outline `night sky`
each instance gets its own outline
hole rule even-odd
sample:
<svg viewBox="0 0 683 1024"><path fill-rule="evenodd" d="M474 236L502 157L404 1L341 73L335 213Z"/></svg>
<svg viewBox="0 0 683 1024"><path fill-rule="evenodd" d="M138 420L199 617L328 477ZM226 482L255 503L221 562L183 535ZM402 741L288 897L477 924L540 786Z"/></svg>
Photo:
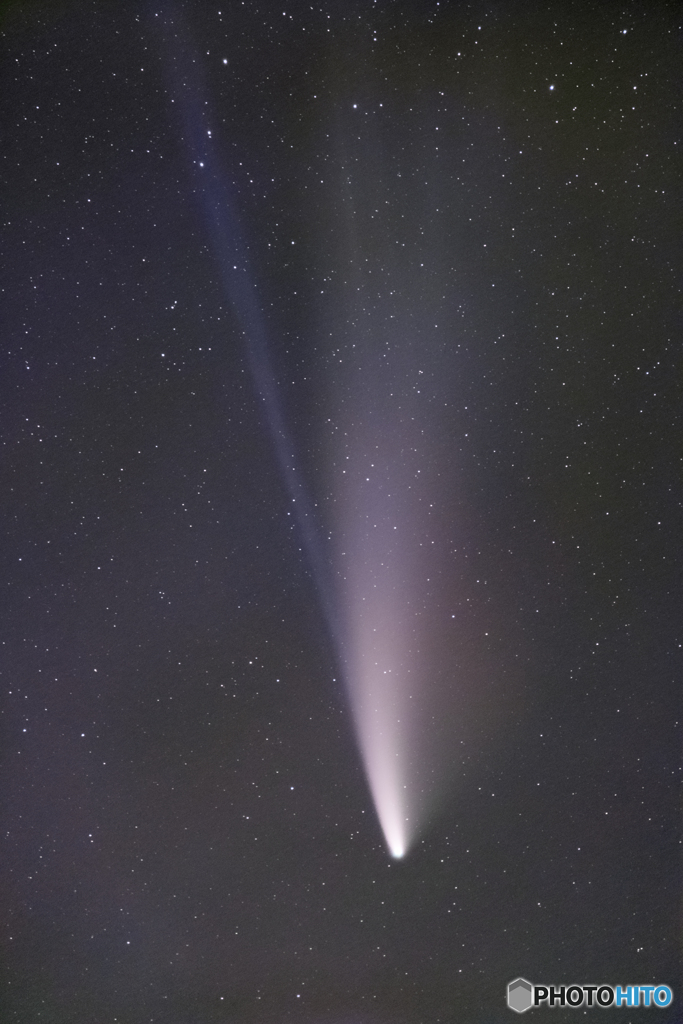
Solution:
<svg viewBox="0 0 683 1024"><path fill-rule="evenodd" d="M237 2L24 2L3 4L0 95L2 200L2 440L1 1021L31 1024L279 1024L482 1024L516 1019L505 1003L506 984L520 974L535 983L669 983L676 995L668 1010L609 1010L609 1021L679 1020L681 577L681 425L680 8L674 3ZM584 1019L584 1010L554 1010L552 1020Z"/></svg>

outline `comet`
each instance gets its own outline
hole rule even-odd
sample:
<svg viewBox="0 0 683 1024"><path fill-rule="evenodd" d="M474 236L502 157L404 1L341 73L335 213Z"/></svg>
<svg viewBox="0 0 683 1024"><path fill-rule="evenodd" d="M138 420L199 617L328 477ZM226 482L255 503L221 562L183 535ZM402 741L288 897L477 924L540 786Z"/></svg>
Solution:
<svg viewBox="0 0 683 1024"><path fill-rule="evenodd" d="M181 12L174 7L159 21L169 85L185 143L194 193L204 217L225 294L243 338L254 387L317 590L322 612L341 664L352 718L369 788L388 852L395 859L405 858L423 826L434 797L434 716L428 714L433 683L426 612L433 605L438 569L433 565L435 536L432 511L439 499L429 441L434 419L430 404L438 391L430 347L387 323L415 323L415 317L394 298L390 307L369 300L368 259L363 256L363 239L350 206L350 176L342 169L339 195L346 196L347 260L355 269L354 300L343 311L343 321L352 328L344 344L354 354L351 375L329 379L329 406L336 409L336 440L329 445L327 473L332 518L324 535L296 456L296 450L270 354L269 328L258 301L258 282L239 210L238 191L217 154L211 113L198 55L191 52ZM368 307L374 307L375 321L358 328ZM392 259L380 246L381 264L386 270ZM405 280L405 293L410 294L412 279ZM382 182L363 186L381 190Z"/></svg>
<svg viewBox="0 0 683 1024"><path fill-rule="evenodd" d="M334 497L336 528L333 532L334 554L342 629L345 679L357 738L373 802L389 853L395 858L404 858L417 834L423 817L422 796L416 778L416 762L421 759L422 731L419 712L424 701L423 623L419 578L424 569L424 558L420 564L420 507L423 488L410 484L421 451L416 437L412 444L401 420L392 420L388 410L377 409L377 392L374 407L380 421L385 416L384 429L376 431L369 410L356 421L363 425L346 431L345 455L337 464L348 467L336 475Z"/></svg>

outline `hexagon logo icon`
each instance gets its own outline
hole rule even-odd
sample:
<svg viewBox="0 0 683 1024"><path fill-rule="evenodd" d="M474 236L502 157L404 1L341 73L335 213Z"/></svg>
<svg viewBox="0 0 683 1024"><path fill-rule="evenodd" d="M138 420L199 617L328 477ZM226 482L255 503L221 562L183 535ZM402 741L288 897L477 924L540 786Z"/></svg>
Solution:
<svg viewBox="0 0 683 1024"><path fill-rule="evenodd" d="M530 1009L533 1003L533 986L525 979L520 977L509 983L507 990L507 1004L509 1008L518 1013L522 1013Z"/></svg>

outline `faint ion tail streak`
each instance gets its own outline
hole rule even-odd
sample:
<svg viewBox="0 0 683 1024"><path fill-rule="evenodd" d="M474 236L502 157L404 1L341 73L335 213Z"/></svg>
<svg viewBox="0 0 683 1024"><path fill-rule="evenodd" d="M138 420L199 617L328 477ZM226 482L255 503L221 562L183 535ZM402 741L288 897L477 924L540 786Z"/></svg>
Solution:
<svg viewBox="0 0 683 1024"><path fill-rule="evenodd" d="M333 611L328 566L321 546L312 505L300 471L296 472L295 445L287 425L269 351L267 327L258 300L257 282L251 266L249 247L244 238L234 187L221 166L213 141L207 89L204 82L200 56L190 49L189 30L181 11L175 5L153 19L162 36L166 71L172 95L178 106L184 138L193 169L193 180L200 198L227 299L242 330L249 366L256 391L261 400L267 426L318 592L323 612L332 636L338 642L335 616Z"/></svg>

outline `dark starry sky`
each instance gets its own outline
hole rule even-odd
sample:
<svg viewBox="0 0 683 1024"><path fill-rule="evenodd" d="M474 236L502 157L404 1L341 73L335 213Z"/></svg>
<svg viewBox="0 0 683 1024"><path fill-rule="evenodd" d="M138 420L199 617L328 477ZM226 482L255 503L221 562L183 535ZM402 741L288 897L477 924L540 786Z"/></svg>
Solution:
<svg viewBox="0 0 683 1024"><path fill-rule="evenodd" d="M509 1021L504 987L516 974L540 982L670 983L677 995L670 1010L611 1011L610 1020L678 1020L680 867L677 792L681 660L680 197L680 11L674 3L188 3L24 2L3 5L2 24L2 623L2 1004L1 1021L58 1024L198 1024L297 1021L303 1024L422 1024ZM426 824L404 861L389 859L363 772L311 535L326 559L344 408L363 395L354 458L370 411L381 421L388 384L425 442L418 459L434 482L438 587L419 592L437 680L424 679L438 723L423 722L425 758L438 746L442 776ZM315 514L291 515L294 471Z"/></svg>

